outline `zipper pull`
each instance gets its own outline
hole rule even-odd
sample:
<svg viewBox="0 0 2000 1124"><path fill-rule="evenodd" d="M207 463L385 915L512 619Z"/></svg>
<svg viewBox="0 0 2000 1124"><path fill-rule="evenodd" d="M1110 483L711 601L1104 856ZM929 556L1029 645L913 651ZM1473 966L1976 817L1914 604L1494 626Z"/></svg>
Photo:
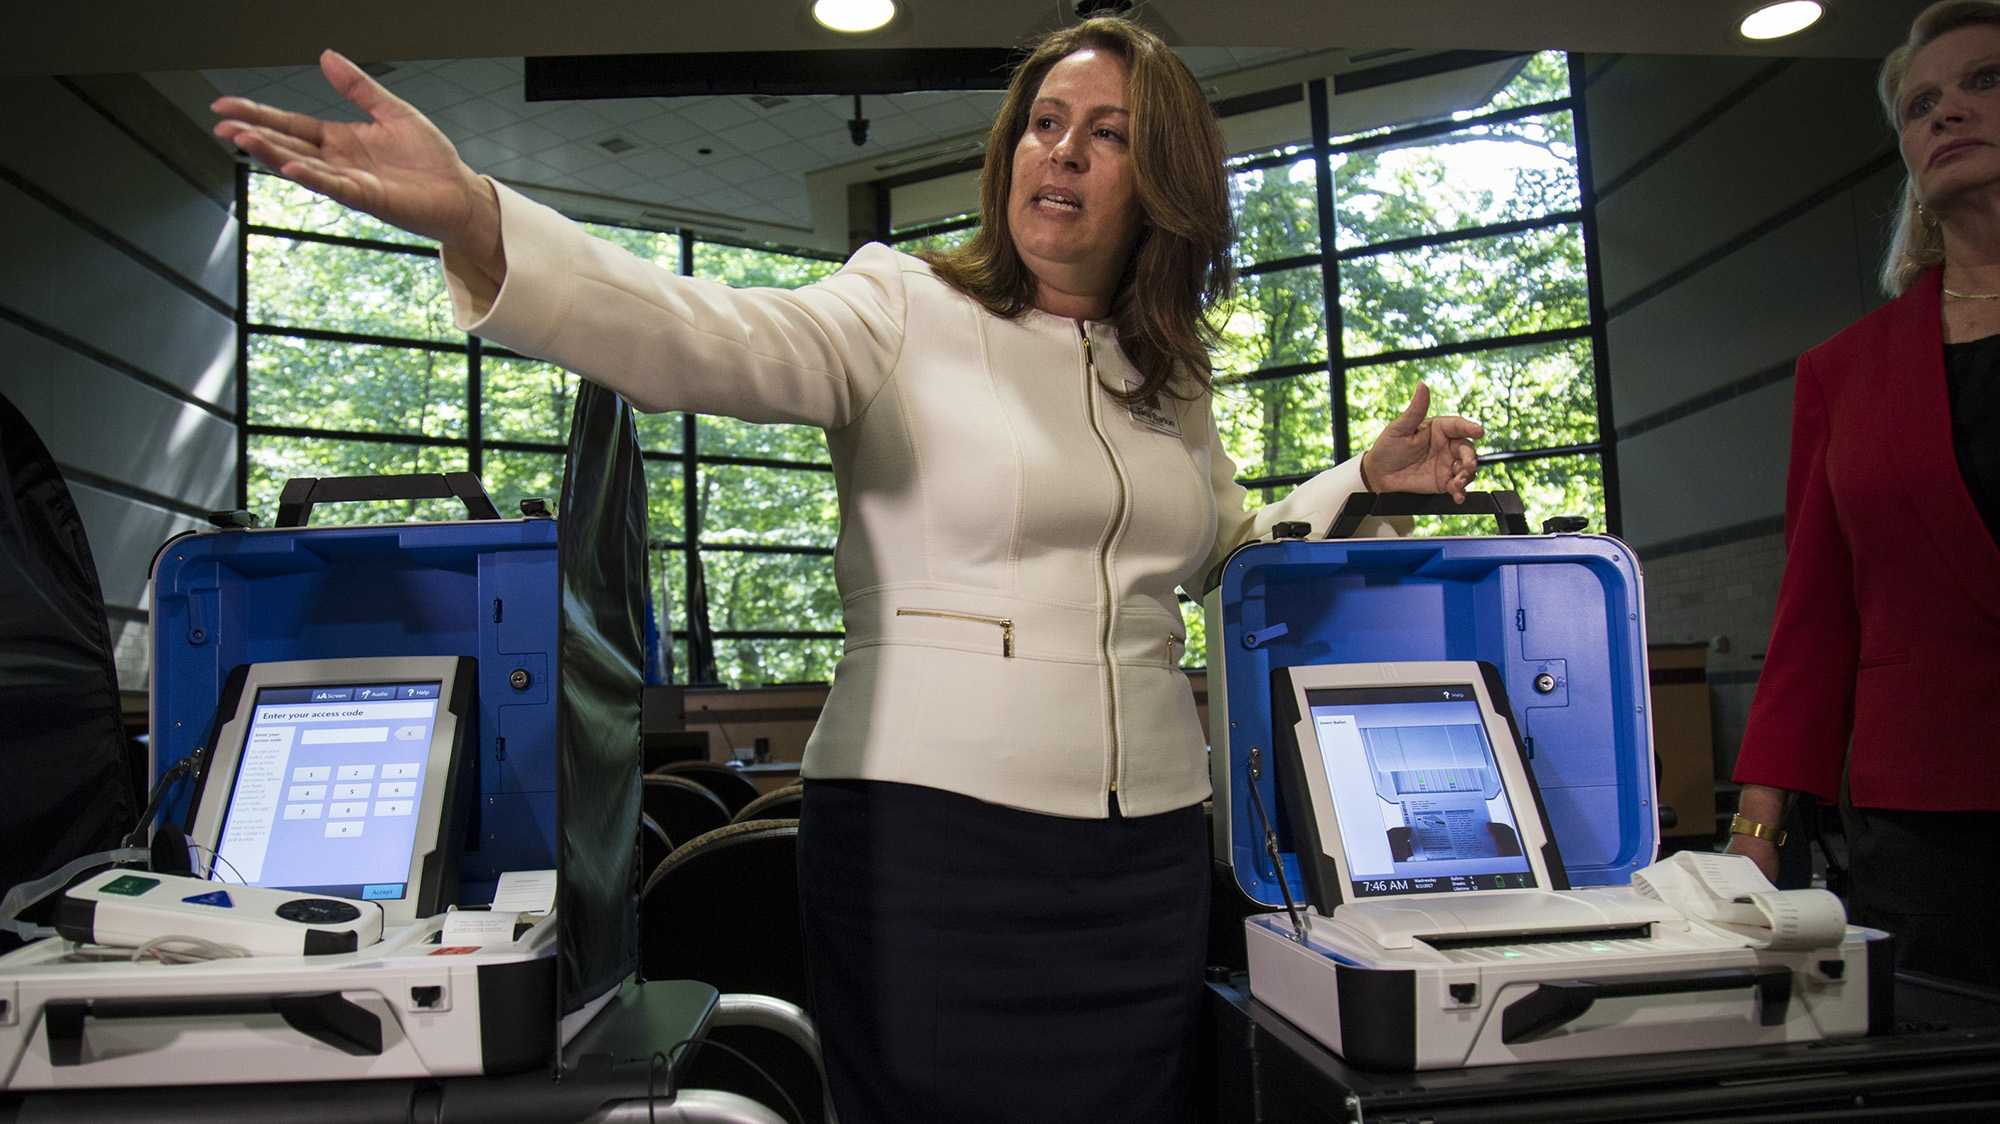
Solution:
<svg viewBox="0 0 2000 1124"><path fill-rule="evenodd" d="M1083 345L1087 372L1095 379L1094 362L1092 350L1092 342L1085 323L1079 320L1077 324Z"/></svg>

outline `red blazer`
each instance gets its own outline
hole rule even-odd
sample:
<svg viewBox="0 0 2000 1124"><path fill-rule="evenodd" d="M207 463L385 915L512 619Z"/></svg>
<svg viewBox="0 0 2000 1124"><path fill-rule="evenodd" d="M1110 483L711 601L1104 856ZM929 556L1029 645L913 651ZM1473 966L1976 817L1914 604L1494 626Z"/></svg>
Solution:
<svg viewBox="0 0 2000 1124"><path fill-rule="evenodd" d="M1835 797L1851 738L1850 798L1858 806L1919 810L2000 809L2000 552L1966 490L1953 450L1940 327L1940 271L1933 269L1902 295L1799 358L1786 507L1786 560L1771 638L1734 779Z"/></svg>

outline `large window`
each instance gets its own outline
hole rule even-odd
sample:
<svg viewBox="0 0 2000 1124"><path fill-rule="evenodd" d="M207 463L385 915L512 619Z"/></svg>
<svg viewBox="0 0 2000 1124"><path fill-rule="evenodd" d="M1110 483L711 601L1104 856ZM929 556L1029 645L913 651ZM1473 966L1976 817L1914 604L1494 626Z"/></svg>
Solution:
<svg viewBox="0 0 2000 1124"><path fill-rule="evenodd" d="M434 248L272 176L246 176L246 307L242 503L269 520L289 478L453 471L477 473L504 515L528 497L557 501L576 375L481 342L454 329ZM841 621L830 558L838 518L824 440L818 430L673 413L639 416L640 437L647 468L654 601L668 636L676 679L746 685L826 680L840 651ZM670 269L743 286L795 287L832 273L839 263L807 255L701 241L678 234L591 225L590 230ZM454 500L348 505L320 518L374 522L464 517Z"/></svg>
<svg viewBox="0 0 2000 1124"><path fill-rule="evenodd" d="M1222 313L1223 343L1215 357L1219 429L1255 504L1272 501L1315 472L1359 451L1425 381L1438 408L1485 423L1483 486L1521 492L1531 519L1580 514L1594 529L1617 528L1607 497L1598 377L1600 327L1592 313L1576 114L1567 57L1554 51L1520 59L1487 102L1440 119L1353 135L1320 134L1294 146L1241 155L1228 168L1239 236L1237 292ZM575 376L456 332L431 247L269 176L246 176L245 506L269 516L288 477L469 470L479 474L504 514L526 496L557 497ZM745 686L828 679L840 651L841 619L830 565L838 518L823 436L811 428L753 425L707 416L664 414L640 417L648 475L655 602L670 636L676 678ZM593 226L591 230L673 270L739 285L798 286L833 272L838 263L809 255L698 240L689 235ZM893 232L902 249L948 248L970 235L975 215ZM428 501L340 512L340 519L456 518L452 504ZM1206 659L1198 607L1187 603L1190 665ZM1486 530L1471 519L1426 522L1426 533ZM1316 123L1327 120L1325 83L1305 89Z"/></svg>
<svg viewBox="0 0 2000 1124"><path fill-rule="evenodd" d="M1584 206L1568 58L1558 51L1518 59L1486 102L1437 119L1354 135L1334 135L1322 124L1304 143L1236 157L1228 170L1238 236L1236 293L1222 313L1223 343L1214 356L1218 429L1255 504L1274 500L1314 473L1361 451L1404 406L1420 380L1431 387L1434 409L1472 417L1485 425L1481 487L1520 492L1532 524L1556 514L1583 516L1594 530L1611 528L1600 433L1597 329L1589 298ZM961 235L970 218L897 232L912 244L931 246ZM1419 523L1419 533L1487 533L1492 521L1457 517ZM1190 666L1207 658L1199 607L1184 600ZM1325 82L1304 90L1315 123L1328 119Z"/></svg>
<svg viewBox="0 0 2000 1124"><path fill-rule="evenodd" d="M1488 104L1445 119L1239 158L1232 167L1232 193L1240 233L1238 291L1226 314L1225 345L1216 358L1219 420L1226 444L1250 483L1272 499L1318 469L1361 450L1400 411L1420 380L1431 387L1435 408L1476 418L1486 426L1484 486L1519 491L1532 517L1580 514L1601 530L1609 517L1601 472L1594 342L1569 74L1563 53L1530 55ZM1462 530L1450 521L1425 530Z"/></svg>

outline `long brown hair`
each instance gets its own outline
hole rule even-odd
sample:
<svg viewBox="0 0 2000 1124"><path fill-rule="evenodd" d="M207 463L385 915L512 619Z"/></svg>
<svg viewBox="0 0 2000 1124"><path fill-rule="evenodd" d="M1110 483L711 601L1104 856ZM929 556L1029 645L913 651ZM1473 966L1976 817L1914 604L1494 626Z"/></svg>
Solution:
<svg viewBox="0 0 2000 1124"><path fill-rule="evenodd" d="M1914 19L1907 42L1885 57L1877 90L1891 126L1900 137L1904 122L1899 100L1901 87L1916 54L1944 34L1969 26L2000 26L2000 4L1987 0L1944 0L1925 9ZM1909 288L1928 268L1945 263L1945 248L1942 233L1934 216L1927 217L1920 207L1913 175L1906 175L1901 200L1881 278L1882 287L1889 296L1897 296Z"/></svg>
<svg viewBox="0 0 2000 1124"><path fill-rule="evenodd" d="M1109 320L1142 382L1119 396L1135 402L1159 396L1194 397L1208 390L1209 348L1217 337L1208 309L1228 294L1232 276L1229 254L1234 237L1228 203L1220 129L1195 77L1160 38L1123 18L1099 16L1049 34L1033 44L1015 72L987 143L981 194L982 223L971 240L956 250L926 256L939 276L996 314L1012 319L1032 307L1036 280L1015 248L1007 218L1014 154L1045 76L1058 61L1082 49L1096 49L1116 55L1126 64L1137 200L1142 214L1142 228L1113 296Z"/></svg>

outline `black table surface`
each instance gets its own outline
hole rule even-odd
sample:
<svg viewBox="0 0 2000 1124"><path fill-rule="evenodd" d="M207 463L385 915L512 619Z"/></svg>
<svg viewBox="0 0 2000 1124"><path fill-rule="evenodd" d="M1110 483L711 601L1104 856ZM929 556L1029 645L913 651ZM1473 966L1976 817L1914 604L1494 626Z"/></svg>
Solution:
<svg viewBox="0 0 2000 1124"><path fill-rule="evenodd" d="M1357 1070L1250 995L1244 977L1210 984L1205 1019L1213 1085L1204 1095L1203 1118L1216 1124L1315 1122L1374 1124L1559 1124L1566 1122L1702 1121L1706 1124L1788 1121L2000 1121L2000 994L1915 975L1898 976L1894 1032L1868 1038L1406 1073Z"/></svg>

